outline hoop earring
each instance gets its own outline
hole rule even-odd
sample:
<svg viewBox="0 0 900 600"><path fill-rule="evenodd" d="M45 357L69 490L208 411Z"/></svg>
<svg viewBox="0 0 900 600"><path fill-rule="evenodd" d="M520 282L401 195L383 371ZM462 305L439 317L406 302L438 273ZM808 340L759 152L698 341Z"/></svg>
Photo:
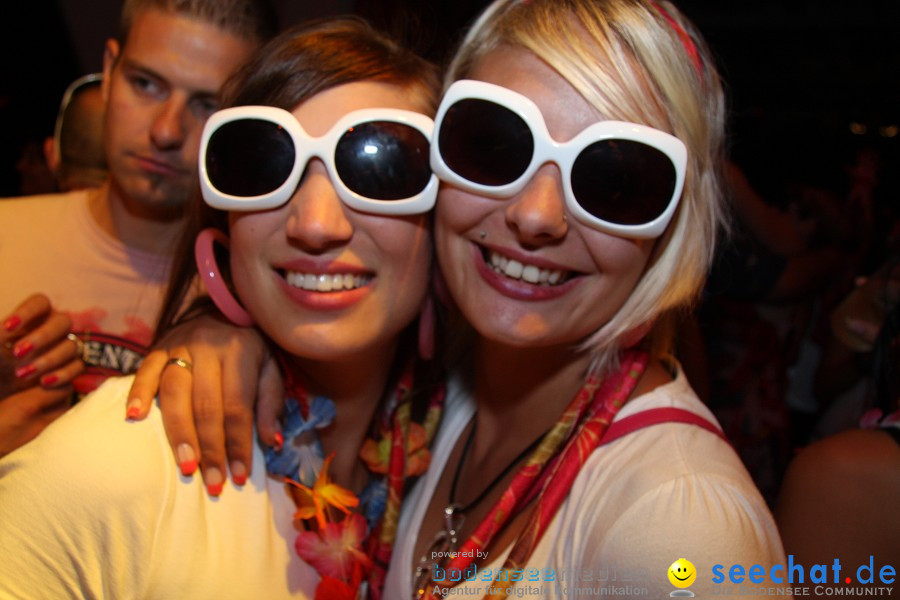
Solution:
<svg viewBox="0 0 900 600"><path fill-rule="evenodd" d="M234 324L243 327L248 327L254 324L252 317L241 306L228 289L222 277L215 258L213 247L213 242L218 242L227 249L230 245L228 237L217 229L209 227L200 232L196 239L194 249L198 272L204 283L208 294L216 306L226 318Z"/></svg>

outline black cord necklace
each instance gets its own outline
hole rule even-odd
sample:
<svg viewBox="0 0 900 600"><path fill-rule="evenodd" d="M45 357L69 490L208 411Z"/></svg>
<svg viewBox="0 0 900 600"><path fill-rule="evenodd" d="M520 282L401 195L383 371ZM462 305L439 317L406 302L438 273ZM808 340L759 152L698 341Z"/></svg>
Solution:
<svg viewBox="0 0 900 600"><path fill-rule="evenodd" d="M535 449L543 437L543 434L539 436L516 456L484 489L475 499L463 506L458 505L455 500L457 485L477 429L477 423L474 423L465 442L452 481L448 504L445 513L452 507L455 513L464 514L481 502L499 482L503 480L518 463Z"/></svg>
<svg viewBox="0 0 900 600"><path fill-rule="evenodd" d="M444 509L444 529L437 532L431 546L421 558L415 572L415 587L414 598L421 596L424 591L424 586L430 579L432 571L437 565L436 557L449 558L459 547L459 533L465 520L466 513L484 500L494 487L508 475L520 461L532 452L544 437L544 433L539 436L525 448L488 484L476 498L462 506L458 505L455 500L458 482L476 432L477 421L474 422L465 442L453 477L447 505Z"/></svg>

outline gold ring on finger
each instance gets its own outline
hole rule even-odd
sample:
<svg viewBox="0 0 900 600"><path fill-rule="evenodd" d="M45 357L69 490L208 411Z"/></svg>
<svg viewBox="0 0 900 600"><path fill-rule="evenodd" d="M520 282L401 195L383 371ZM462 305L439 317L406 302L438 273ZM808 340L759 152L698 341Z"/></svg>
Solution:
<svg viewBox="0 0 900 600"><path fill-rule="evenodd" d="M175 365L185 369L190 373L192 373L193 367L192 363L187 360L177 357L166 360L165 367L171 365Z"/></svg>

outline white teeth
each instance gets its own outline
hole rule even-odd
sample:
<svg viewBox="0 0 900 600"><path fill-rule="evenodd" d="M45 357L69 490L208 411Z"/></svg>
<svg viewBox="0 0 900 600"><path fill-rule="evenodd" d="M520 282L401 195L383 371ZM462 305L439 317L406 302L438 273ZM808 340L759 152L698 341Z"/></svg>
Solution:
<svg viewBox="0 0 900 600"><path fill-rule="evenodd" d="M329 292L332 290L332 286L333 276L327 275L319 275L318 280L317 291L322 292Z"/></svg>
<svg viewBox="0 0 900 600"><path fill-rule="evenodd" d="M503 271L507 276L512 278L517 279L521 278L524 269L523 264L515 260L508 260L508 261Z"/></svg>
<svg viewBox="0 0 900 600"><path fill-rule="evenodd" d="M543 269L536 266L536 265L524 264L516 260L508 258L494 251L489 251L488 262L494 271L504 275L513 279L520 279L532 284L547 285L556 285L566 280L566 272L559 270Z"/></svg>
<svg viewBox="0 0 900 600"><path fill-rule="evenodd" d="M535 265L529 265L524 268L522 275L522 279L530 283L538 283L540 276L540 271Z"/></svg>
<svg viewBox="0 0 900 600"><path fill-rule="evenodd" d="M310 291L315 291L324 293L345 290L350 290L367 285L370 281L370 277L345 273L347 274L307 274L288 271L285 278L287 282L290 286Z"/></svg>

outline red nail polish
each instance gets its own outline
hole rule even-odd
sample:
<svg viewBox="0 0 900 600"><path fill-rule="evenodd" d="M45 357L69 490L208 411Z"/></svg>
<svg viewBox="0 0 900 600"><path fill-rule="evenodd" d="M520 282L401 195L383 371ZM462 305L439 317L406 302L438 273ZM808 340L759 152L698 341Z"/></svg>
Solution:
<svg viewBox="0 0 900 600"><path fill-rule="evenodd" d="M16 315L13 315L6 320L3 325L5 330L8 332L10 332L17 328L21 323L22 321L20 317Z"/></svg>
<svg viewBox="0 0 900 600"><path fill-rule="evenodd" d="M182 475L187 476L191 476L197 469L198 464L196 460L189 460L187 461L182 461L179 465Z"/></svg>
<svg viewBox="0 0 900 600"><path fill-rule="evenodd" d="M57 375L53 374L49 374L42 377L40 381L42 386L47 387L51 387L56 384L59 379Z"/></svg>
<svg viewBox="0 0 900 600"><path fill-rule="evenodd" d="M16 378L22 379L27 377L31 375L36 371L36 367L32 364L28 364L17 368L15 371Z"/></svg>
<svg viewBox="0 0 900 600"><path fill-rule="evenodd" d="M223 488L223 483L217 484L211 484L206 486L209 495L213 496L217 496L221 495Z"/></svg>
<svg viewBox="0 0 900 600"><path fill-rule="evenodd" d="M18 359L22 358L31 352L34 348L34 344L29 341L24 341L15 345L12 352L14 357Z"/></svg>
<svg viewBox="0 0 900 600"><path fill-rule="evenodd" d="M239 486L243 486L246 484L247 480L247 476L243 474L238 474L240 475L233 475L233 480L235 484Z"/></svg>
<svg viewBox="0 0 900 600"><path fill-rule="evenodd" d="M274 434L275 440L275 451L281 451L283 447L284 441L283 435L281 432L277 432Z"/></svg>
<svg viewBox="0 0 900 600"><path fill-rule="evenodd" d="M138 418L140 414L140 410L139 407L128 407L126 414L126 419L134 420Z"/></svg>

